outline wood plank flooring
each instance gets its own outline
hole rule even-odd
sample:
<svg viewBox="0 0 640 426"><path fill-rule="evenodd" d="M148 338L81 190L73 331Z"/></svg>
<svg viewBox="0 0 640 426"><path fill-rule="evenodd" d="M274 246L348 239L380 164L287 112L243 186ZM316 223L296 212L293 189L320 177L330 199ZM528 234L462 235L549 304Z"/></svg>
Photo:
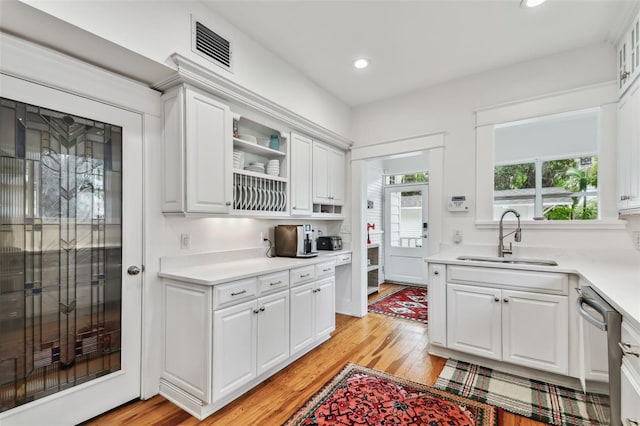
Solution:
<svg viewBox="0 0 640 426"><path fill-rule="evenodd" d="M135 401L117 408L87 422L87 425L226 425L281 425L350 361L372 368L385 371L420 383L433 384L447 360L427 354L427 326L420 323L371 313L361 319L342 315L337 316L336 329L330 340L201 422L159 395L145 401ZM544 424L505 412L500 418L500 424L507 426L538 426ZM380 294L386 294L399 286L391 284L382 284ZM370 299L379 296L375 293Z"/></svg>

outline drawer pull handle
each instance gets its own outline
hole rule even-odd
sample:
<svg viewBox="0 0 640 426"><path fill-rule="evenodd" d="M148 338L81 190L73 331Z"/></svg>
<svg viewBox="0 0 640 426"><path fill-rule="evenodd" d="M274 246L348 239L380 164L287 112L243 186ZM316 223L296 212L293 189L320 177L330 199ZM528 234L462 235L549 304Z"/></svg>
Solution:
<svg viewBox="0 0 640 426"><path fill-rule="evenodd" d="M310 273L306 273L308 274L303 274L298 277L302 278L305 278L310 276Z"/></svg>
<svg viewBox="0 0 640 426"><path fill-rule="evenodd" d="M282 283L282 282L280 279L279 281L273 282L270 283L270 286L278 285Z"/></svg>
<svg viewBox="0 0 640 426"><path fill-rule="evenodd" d="M625 420L626 426L636 426L640 425L640 421L637 419L630 418L626 418Z"/></svg>
<svg viewBox="0 0 640 426"><path fill-rule="evenodd" d="M640 358L640 352L631 350L632 346L631 344L622 342L619 342L618 344L622 351L624 355L628 355L633 356Z"/></svg>
<svg viewBox="0 0 640 426"><path fill-rule="evenodd" d="M333 270L330 268L325 268L327 269L323 269L323 272L327 272Z"/></svg>
<svg viewBox="0 0 640 426"><path fill-rule="evenodd" d="M247 292L247 290L245 289L243 290L242 290L238 292L233 292L232 291L231 296L235 296L243 294Z"/></svg>

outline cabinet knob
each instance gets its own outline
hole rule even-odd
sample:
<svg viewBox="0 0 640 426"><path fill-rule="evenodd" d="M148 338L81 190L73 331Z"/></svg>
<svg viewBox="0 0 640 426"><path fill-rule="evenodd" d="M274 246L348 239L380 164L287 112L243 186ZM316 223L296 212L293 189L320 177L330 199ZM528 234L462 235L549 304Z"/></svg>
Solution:
<svg viewBox="0 0 640 426"><path fill-rule="evenodd" d="M261 312L264 312L266 308L263 306L259 308L260 313Z"/></svg>
<svg viewBox="0 0 640 426"><path fill-rule="evenodd" d="M437 270L435 270L434 273L434 275L438 276L439 275L439 271Z"/></svg>
<svg viewBox="0 0 640 426"><path fill-rule="evenodd" d="M630 72L625 70L620 72L620 80L623 82L625 82L629 76L630 74Z"/></svg>
<svg viewBox="0 0 640 426"><path fill-rule="evenodd" d="M500 300L500 298L499 297L495 297L494 300L495 302L499 302Z"/></svg>
<svg viewBox="0 0 640 426"><path fill-rule="evenodd" d="M259 310L257 309L253 309L253 313L256 314L260 313L259 312Z"/></svg>
<svg viewBox="0 0 640 426"><path fill-rule="evenodd" d="M623 201L628 200L632 197L625 195L621 195L620 197L620 201Z"/></svg>
<svg viewBox="0 0 640 426"><path fill-rule="evenodd" d="M225 204L228 206L231 206L232 203L229 201L228 200Z"/></svg>
<svg viewBox="0 0 640 426"><path fill-rule="evenodd" d="M503 301L505 303L509 303L509 299L508 298L504 298Z"/></svg>

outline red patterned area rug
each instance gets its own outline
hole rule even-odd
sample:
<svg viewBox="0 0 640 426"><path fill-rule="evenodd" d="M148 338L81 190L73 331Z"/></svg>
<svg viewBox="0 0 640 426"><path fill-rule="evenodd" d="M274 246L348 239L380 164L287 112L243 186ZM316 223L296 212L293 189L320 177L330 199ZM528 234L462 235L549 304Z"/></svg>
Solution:
<svg viewBox="0 0 640 426"><path fill-rule="evenodd" d="M415 425L452 426L457 425L478 426L494 426L498 424L497 409L492 406L445 392L380 371L371 369L349 362L343 370L328 383L285 423L285 425Z"/></svg>
<svg viewBox="0 0 640 426"><path fill-rule="evenodd" d="M371 312L417 321L427 324L428 320L427 287L403 287L369 302L368 311Z"/></svg>

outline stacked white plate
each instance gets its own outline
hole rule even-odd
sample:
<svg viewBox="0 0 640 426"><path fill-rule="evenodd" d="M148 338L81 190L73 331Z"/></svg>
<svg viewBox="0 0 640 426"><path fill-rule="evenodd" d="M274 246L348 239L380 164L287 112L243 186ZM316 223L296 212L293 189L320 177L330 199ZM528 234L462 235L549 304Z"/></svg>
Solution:
<svg viewBox="0 0 640 426"><path fill-rule="evenodd" d="M243 169L244 167L244 152L238 151L234 151L233 154L233 167L236 169Z"/></svg>
<svg viewBox="0 0 640 426"><path fill-rule="evenodd" d="M275 159L269 161L268 160L266 173L269 175L275 176L279 176L279 160Z"/></svg>
<svg viewBox="0 0 640 426"><path fill-rule="evenodd" d="M265 173L265 168L264 163L254 162L250 162L249 166L245 167L245 170L247 170L260 173Z"/></svg>

